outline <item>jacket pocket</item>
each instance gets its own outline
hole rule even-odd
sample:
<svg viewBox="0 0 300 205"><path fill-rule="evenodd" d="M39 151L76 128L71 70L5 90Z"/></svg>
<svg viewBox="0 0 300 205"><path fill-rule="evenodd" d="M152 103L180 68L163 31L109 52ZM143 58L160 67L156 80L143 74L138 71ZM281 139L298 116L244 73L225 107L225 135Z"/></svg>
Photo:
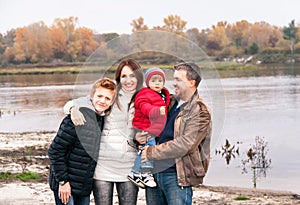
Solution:
<svg viewBox="0 0 300 205"><path fill-rule="evenodd" d="M202 163L200 159L199 154L198 152L194 152L189 155L189 159L191 164L191 166L193 170L194 175L198 177L204 177L205 175L205 171Z"/></svg>

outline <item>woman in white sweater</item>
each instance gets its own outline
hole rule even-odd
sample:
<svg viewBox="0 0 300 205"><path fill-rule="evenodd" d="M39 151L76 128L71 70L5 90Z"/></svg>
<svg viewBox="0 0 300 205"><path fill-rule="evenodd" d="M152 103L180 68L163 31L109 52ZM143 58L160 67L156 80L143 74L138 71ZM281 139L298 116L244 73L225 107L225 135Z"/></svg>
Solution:
<svg viewBox="0 0 300 205"><path fill-rule="evenodd" d="M137 201L138 188L126 178L129 173L136 157L136 149L132 147L133 141L131 131L132 126L131 123L134 110L127 108L133 94L143 86L143 73L139 64L134 59L124 59L119 64L115 74L115 79L118 86L117 91L118 93L111 111L110 115L106 116L100 142L100 150L94 177L94 187L93 192L96 205L111 205L113 202L113 195L114 185L116 185L116 189L118 194L119 204L124 205L135 205ZM90 107L91 102L88 97L83 97L68 102L64 107L65 114L71 114L72 120L75 125L80 125L84 124L84 119L79 111L78 107Z"/></svg>

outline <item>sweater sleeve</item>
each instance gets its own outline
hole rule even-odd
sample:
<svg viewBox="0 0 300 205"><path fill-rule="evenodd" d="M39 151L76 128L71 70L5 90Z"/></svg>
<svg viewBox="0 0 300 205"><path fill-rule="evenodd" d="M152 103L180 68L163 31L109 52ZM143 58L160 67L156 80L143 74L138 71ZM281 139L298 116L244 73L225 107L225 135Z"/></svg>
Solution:
<svg viewBox="0 0 300 205"><path fill-rule="evenodd" d="M65 114L70 114L70 111L71 107L75 106L74 105L73 100L68 101L66 104L65 104L63 109Z"/></svg>
<svg viewBox="0 0 300 205"><path fill-rule="evenodd" d="M63 119L63 120L57 133L57 134L50 145L48 152L50 163L51 168L54 173L56 181L68 181L68 175L67 160L71 148L76 136L76 132L73 124L70 119L70 114Z"/></svg>
<svg viewBox="0 0 300 205"><path fill-rule="evenodd" d="M70 114L70 108L74 106L79 107L77 108L84 107L88 108L92 110L96 109L94 108L90 99L89 96L84 96L86 97L82 97L68 101L64 106L64 113L66 114Z"/></svg>

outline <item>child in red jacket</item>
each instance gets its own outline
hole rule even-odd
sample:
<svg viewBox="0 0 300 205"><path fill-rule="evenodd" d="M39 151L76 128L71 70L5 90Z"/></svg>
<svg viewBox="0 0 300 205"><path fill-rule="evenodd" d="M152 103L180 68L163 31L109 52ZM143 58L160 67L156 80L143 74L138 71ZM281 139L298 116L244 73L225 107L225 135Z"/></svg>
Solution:
<svg viewBox="0 0 300 205"><path fill-rule="evenodd" d="M170 94L168 90L164 87L165 81L165 75L163 71L159 68L151 68L146 71L145 76L145 82L147 87L141 89L136 95L134 101L135 114L133 119L132 124L135 129L139 131L145 131L152 135L143 146L152 146L156 145L155 137L159 137L164 128L166 122L167 116L167 108L170 102ZM156 184L151 173L151 169L153 168L153 161L149 161L144 163L141 162L141 155L140 152L132 168L133 176L128 175L128 179L141 188L145 188L145 186L154 187L156 186Z"/></svg>

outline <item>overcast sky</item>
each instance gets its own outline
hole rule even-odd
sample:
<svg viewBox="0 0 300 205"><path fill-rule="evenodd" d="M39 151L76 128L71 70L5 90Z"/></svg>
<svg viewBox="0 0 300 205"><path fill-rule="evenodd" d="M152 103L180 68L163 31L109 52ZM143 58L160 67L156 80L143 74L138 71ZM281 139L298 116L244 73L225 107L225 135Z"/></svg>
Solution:
<svg viewBox="0 0 300 205"><path fill-rule="evenodd" d="M71 16L78 17L79 21L79 26L87 27L99 33L115 32L119 34L125 33L130 34L132 27L130 24L132 20L142 16L146 25L151 28L154 26L163 26L163 19L169 15L176 14L180 16L183 20L187 21L187 29L195 27L199 29L208 28L220 21L226 20L229 23L234 23L241 20L246 20L251 23L264 21L277 26L287 26L294 18L297 24L300 24L300 0L286 0L282 1L268 0L253 0L249 1L237 0L209 0L205 1L197 0L50 0L0 0L0 33L4 33L11 29L26 26L43 20L49 26L53 23L55 18L67 18Z"/></svg>

